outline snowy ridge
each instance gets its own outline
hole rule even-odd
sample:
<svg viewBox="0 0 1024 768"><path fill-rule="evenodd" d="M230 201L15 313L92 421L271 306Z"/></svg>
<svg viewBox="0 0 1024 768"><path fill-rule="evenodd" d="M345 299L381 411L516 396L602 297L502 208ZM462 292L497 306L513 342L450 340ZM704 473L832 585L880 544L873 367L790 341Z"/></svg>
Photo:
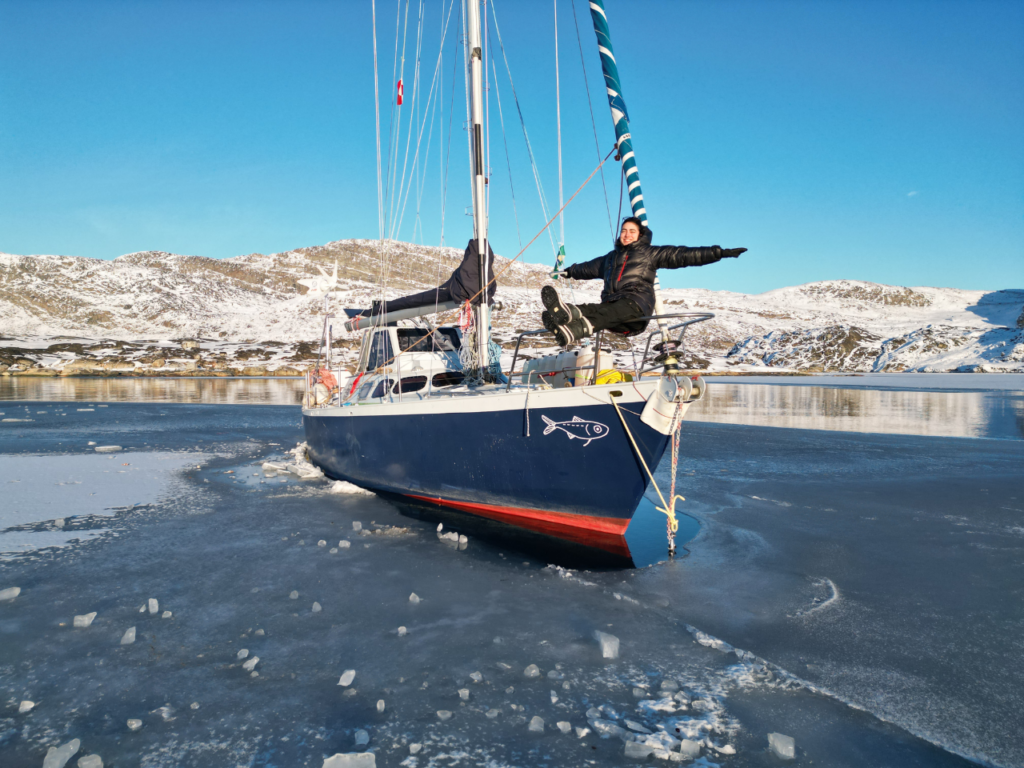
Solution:
<svg viewBox="0 0 1024 768"><path fill-rule="evenodd" d="M379 294L382 275L387 298L427 289L445 279L459 262L462 250L388 241L383 262L378 241L342 240L270 255L256 254L220 259L155 252L132 253L108 261L78 257L0 255L0 370L12 374L295 375L316 357L316 343L323 325L324 300L297 283L338 265L338 288L332 293L331 307L365 307ZM664 298L668 312L711 311L717 317L690 329L686 365L695 370L742 372L1024 371L1024 289L989 291L901 287L834 279L752 295L697 289L665 289ZM548 268L495 257L502 308L494 314L494 337L510 351L518 332L541 327L538 290L548 279ZM646 335L628 342L617 336L609 341L621 366L642 354ZM600 283L558 282L575 302L599 301ZM334 325L344 365L354 356L355 337L348 338ZM546 351L552 340L542 336L525 348Z"/></svg>

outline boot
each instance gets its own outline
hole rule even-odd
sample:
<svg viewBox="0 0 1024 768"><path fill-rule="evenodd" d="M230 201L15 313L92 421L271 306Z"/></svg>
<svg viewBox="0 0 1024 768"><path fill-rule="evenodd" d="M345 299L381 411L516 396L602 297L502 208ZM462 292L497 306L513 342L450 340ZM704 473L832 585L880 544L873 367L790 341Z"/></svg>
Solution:
<svg viewBox="0 0 1024 768"><path fill-rule="evenodd" d="M541 291L541 299L543 304L551 315L555 322L561 325L565 325L573 321L578 320L581 316L579 309L574 305L564 302L561 298L556 290L551 286L544 286Z"/></svg>
<svg viewBox="0 0 1024 768"><path fill-rule="evenodd" d="M575 342L583 338L590 336L593 332L593 327L589 320L581 315L576 319L565 325L556 325L554 332L557 343L565 349Z"/></svg>

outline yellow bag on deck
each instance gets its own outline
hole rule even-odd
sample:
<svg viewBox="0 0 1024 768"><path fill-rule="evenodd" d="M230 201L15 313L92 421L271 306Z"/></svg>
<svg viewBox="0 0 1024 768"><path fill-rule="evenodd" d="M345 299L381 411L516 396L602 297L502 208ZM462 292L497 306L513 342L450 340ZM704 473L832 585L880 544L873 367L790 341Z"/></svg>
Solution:
<svg viewBox="0 0 1024 768"><path fill-rule="evenodd" d="M630 373L619 371L615 369L604 369L599 374L596 381L598 385L619 383L624 382L629 382L633 381L633 377Z"/></svg>

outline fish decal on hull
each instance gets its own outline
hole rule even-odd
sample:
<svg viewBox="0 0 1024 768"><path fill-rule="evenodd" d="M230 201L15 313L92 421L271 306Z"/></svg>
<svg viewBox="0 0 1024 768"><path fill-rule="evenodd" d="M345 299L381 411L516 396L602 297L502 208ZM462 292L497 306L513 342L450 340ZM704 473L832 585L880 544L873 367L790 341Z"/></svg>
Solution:
<svg viewBox="0 0 1024 768"><path fill-rule="evenodd" d="M604 424L597 422L584 420L575 415L570 421L556 422L549 418L542 415L543 422L547 425L542 434L547 435L558 429L562 431L569 436L570 440L579 439L584 441L584 447L594 440L602 438L609 433L609 428Z"/></svg>

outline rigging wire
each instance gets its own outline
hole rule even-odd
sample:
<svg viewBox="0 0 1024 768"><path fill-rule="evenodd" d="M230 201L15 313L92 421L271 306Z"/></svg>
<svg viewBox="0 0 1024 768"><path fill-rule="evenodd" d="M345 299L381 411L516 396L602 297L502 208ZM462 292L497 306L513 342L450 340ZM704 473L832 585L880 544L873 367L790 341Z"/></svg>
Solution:
<svg viewBox="0 0 1024 768"><path fill-rule="evenodd" d="M505 66L523 132L524 138L536 185L544 218L548 219L548 208L534 154L529 139L521 106L512 77L507 55L505 51L495 11L494 0L491 1L492 18L494 22L495 30ZM558 250L550 230L548 230L553 255L557 255Z"/></svg>
<svg viewBox="0 0 1024 768"><path fill-rule="evenodd" d="M593 132L597 157L601 158L600 149L594 113L582 44L575 7L575 0L570 0L570 5L572 9L582 68ZM604 172L602 168L601 175L605 203L612 239L616 240L616 224L612 221Z"/></svg>
<svg viewBox="0 0 1024 768"><path fill-rule="evenodd" d="M423 1L418 2L418 17L416 37L416 48L413 78L413 86L412 101L410 105L407 138L401 174L398 178L397 203L400 209L403 208L403 192L406 188L408 162L412 136L413 136L413 122L416 116L414 108L417 104L422 44L423 18ZM396 234L396 222L394 208L395 203L393 199L392 204L393 217L390 221L389 239L394 239ZM398 213L398 219L401 219L401 209ZM404 73L404 51L403 53L403 75Z"/></svg>
<svg viewBox="0 0 1024 768"><path fill-rule="evenodd" d="M454 45L455 51L453 57L453 76L449 112L449 133L444 167L442 190L441 231L440 244L444 246L444 232L447 192L448 171L450 162L451 148L452 125L454 110L454 97L456 89L455 85L458 68L458 61L459 45ZM459 22L460 30L463 24L463 7L460 1L460 17Z"/></svg>
<svg viewBox="0 0 1024 768"><path fill-rule="evenodd" d="M517 204L514 189L509 153L500 98L500 89L498 86L498 80L496 68L492 51L491 60L492 69L494 69L496 98L498 106L499 116L506 158L510 188L519 246L522 247L522 240L519 219L518 221Z"/></svg>
<svg viewBox="0 0 1024 768"><path fill-rule="evenodd" d="M559 64L557 0L553 0L554 16L554 37L556 96L557 151L558 163L559 203L560 209L564 208L563 201L563 169L560 101L560 79ZM564 216L559 214L559 245L564 246L565 239L564 234Z"/></svg>

